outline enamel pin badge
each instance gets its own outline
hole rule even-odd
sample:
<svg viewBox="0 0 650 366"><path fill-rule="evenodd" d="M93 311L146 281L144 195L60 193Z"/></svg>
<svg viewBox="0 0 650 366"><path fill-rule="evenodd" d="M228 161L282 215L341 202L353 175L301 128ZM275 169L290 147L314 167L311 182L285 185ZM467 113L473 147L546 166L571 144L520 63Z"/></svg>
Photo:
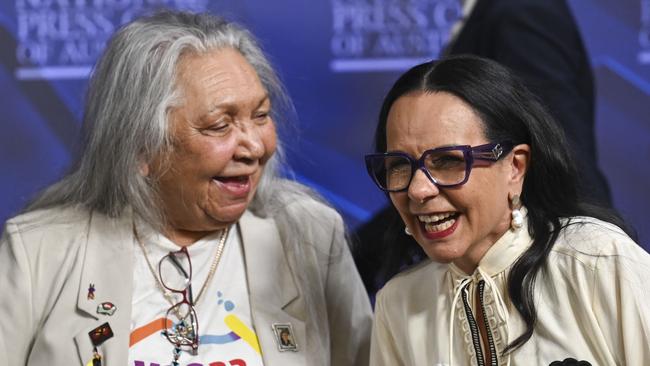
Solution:
<svg viewBox="0 0 650 366"><path fill-rule="evenodd" d="M278 350L281 352L289 351L296 352L298 351L298 346L294 334L292 326L290 323L276 323L272 325L272 329L278 346Z"/></svg>
<svg viewBox="0 0 650 366"><path fill-rule="evenodd" d="M97 313L103 315L111 316L114 314L117 309L113 303L109 302L103 302L97 306Z"/></svg>
<svg viewBox="0 0 650 366"><path fill-rule="evenodd" d="M90 283L88 289L87 299L90 300L94 300L95 296L95 292L96 290L93 283Z"/></svg>
<svg viewBox="0 0 650 366"><path fill-rule="evenodd" d="M113 337L113 332L108 322L107 322L94 329L89 332L89 336L94 347L99 346L107 340Z"/></svg>
<svg viewBox="0 0 650 366"><path fill-rule="evenodd" d="M113 337L113 332L108 322L103 324L92 330L88 333L90 338L93 345L93 351L92 366L102 366L102 356L99 352L98 347L107 340Z"/></svg>

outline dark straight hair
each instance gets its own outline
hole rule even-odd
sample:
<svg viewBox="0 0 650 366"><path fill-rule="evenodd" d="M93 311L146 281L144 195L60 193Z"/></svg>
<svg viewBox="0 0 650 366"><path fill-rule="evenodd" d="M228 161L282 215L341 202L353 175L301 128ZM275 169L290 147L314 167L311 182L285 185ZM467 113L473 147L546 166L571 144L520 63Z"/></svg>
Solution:
<svg viewBox="0 0 650 366"><path fill-rule="evenodd" d="M406 94L444 92L452 94L461 99L470 106L483 122L485 137L490 141L512 141L518 144L529 144L531 151L529 168L525 176L521 200L528 210L528 227L533 243L514 264L508 275L508 291L511 301L522 317L527 329L507 347L505 353L518 348L531 338L537 317L533 296L536 277L543 266L562 228L570 224L570 220L560 220L577 216L589 216L613 223L633 236L622 220L612 211L580 200L578 196L578 178L574 161L562 130L540 102L510 70L493 61L474 56L460 55L418 65L409 70L398 79L384 99L375 136L376 152L386 152L386 127L388 115L395 101ZM404 263L409 263L422 251L412 245L391 247L394 255L388 255L383 267L386 274Z"/></svg>

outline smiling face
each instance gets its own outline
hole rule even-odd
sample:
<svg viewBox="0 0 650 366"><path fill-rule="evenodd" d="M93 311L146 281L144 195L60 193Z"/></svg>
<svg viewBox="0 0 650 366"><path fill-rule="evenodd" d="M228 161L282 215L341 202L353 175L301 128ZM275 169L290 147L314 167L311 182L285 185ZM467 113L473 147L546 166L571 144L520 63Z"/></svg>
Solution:
<svg viewBox="0 0 650 366"><path fill-rule="evenodd" d="M158 179L159 189L168 223L166 235L180 246L190 244L209 233L225 227L237 221L245 211L253 197L266 163L274 153L276 146L276 131L270 116L270 100L254 69L237 50L226 48L202 54L189 54L182 57L178 65L177 86L182 95L181 105L172 109L169 115L172 140L171 152L157 159L146 167L148 172Z"/></svg>
<svg viewBox="0 0 650 366"><path fill-rule="evenodd" d="M510 154L493 164L485 166L474 166L466 184L457 187L440 189L429 180L421 170L416 172L407 191L390 194L391 200L416 240L432 260L445 263L453 262L467 273L471 273L490 246L509 229L510 221L509 194L521 192L528 154L526 145L518 145ZM387 151L403 151L418 159L425 150L448 145L469 145L474 146L490 143L484 135L484 126L481 120L468 105L454 95L445 92L427 93L418 92L404 95L396 100L389 111L386 128Z"/></svg>

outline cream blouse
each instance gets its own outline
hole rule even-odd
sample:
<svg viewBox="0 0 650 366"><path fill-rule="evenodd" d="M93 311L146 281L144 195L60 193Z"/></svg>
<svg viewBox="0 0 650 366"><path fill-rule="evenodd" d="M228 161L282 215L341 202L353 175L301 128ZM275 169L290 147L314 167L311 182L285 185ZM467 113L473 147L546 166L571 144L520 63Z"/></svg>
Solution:
<svg viewBox="0 0 650 366"><path fill-rule="evenodd" d="M537 319L532 338L522 346L508 355L501 354L507 344L523 333L526 325L508 297L506 285L507 275L513 263L533 243L525 226L516 231L509 231L490 248L473 274L468 276L453 264L444 264L428 261L396 276L378 293L371 349L371 366L480 365L512 365L545 365L568 358L587 361L594 365L650 365L650 255L634 242L617 227L593 218L577 217L561 232L542 270L538 274L534 291ZM481 310L487 322L489 340L485 346L480 345L476 315ZM484 346L492 348L491 359L485 360ZM482 298L477 306L477 288Z"/></svg>

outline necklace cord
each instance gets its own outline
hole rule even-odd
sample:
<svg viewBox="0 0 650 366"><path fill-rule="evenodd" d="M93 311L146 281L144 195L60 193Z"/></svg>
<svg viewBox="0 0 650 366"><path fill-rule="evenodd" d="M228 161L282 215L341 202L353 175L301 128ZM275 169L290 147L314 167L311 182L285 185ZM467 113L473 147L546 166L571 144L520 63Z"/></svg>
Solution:
<svg viewBox="0 0 650 366"><path fill-rule="evenodd" d="M215 273L224 249L227 236L231 228L230 227L221 230L218 246L207 277L200 290L193 305L197 306L203 294ZM161 280L157 274L149 258L148 253L138 233L134 221L133 226L133 233L135 238L141 249L150 271L155 280L157 287L170 304L172 306L176 305L173 299L173 295L164 288Z"/></svg>

